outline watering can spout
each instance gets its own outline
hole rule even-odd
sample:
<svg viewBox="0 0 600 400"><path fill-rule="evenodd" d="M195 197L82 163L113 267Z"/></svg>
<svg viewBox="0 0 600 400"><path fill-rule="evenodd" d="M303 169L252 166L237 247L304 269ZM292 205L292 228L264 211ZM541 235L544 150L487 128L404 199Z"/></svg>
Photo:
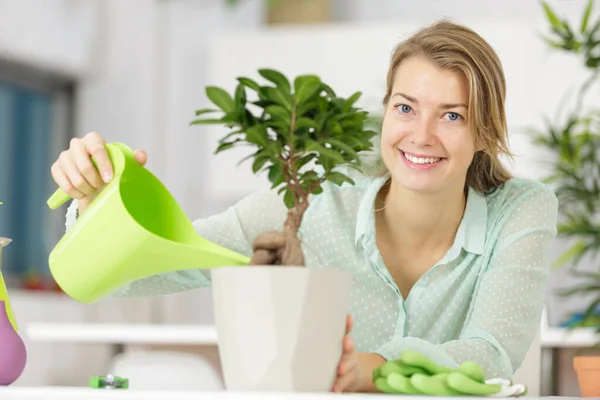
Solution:
<svg viewBox="0 0 600 400"><path fill-rule="evenodd" d="M114 177L97 196L55 247L49 257L50 270L56 282L66 294L81 302L93 302L134 281L163 273L189 269L203 269L216 267L249 265L249 257L227 249L199 236L189 219L169 192L151 172L137 163L132 151L121 143L108 143L106 147L113 165ZM48 206L54 210L71 198L59 188L48 200Z"/></svg>

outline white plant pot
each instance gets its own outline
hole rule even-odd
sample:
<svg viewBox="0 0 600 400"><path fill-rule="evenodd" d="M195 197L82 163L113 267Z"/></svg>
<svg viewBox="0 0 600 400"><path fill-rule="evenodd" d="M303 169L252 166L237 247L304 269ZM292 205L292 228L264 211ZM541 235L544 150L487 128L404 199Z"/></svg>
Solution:
<svg viewBox="0 0 600 400"><path fill-rule="evenodd" d="M226 389L232 391L331 392L341 355L352 280L351 272L334 269L315 269L300 267L261 266L245 267L225 267L213 269L211 273L215 324L217 329L219 350Z"/></svg>

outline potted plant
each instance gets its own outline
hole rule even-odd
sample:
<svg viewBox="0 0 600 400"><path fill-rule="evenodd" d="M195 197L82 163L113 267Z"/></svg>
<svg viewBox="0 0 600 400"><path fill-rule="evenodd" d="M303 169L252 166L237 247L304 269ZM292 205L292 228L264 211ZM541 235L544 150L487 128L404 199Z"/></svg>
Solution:
<svg viewBox="0 0 600 400"><path fill-rule="evenodd" d="M545 181L553 186L559 200L560 218L558 229L559 236L573 240L573 244L556 262L557 267L570 263L572 274L576 277L582 279L582 283L561 292L562 296L591 296L591 300L582 318L575 326L595 328L595 332L600 332L600 325L597 314L600 303L600 272L596 266L593 270L582 270L579 263L583 258L593 256L600 251L600 221L598 217L600 210L600 160L597 153L600 146L600 109L596 108L585 110L583 101L586 93L597 80L600 70L600 17L592 22L593 1L589 0L577 28L572 27L565 19L560 19L547 3L542 3L552 35L544 38L549 46L581 58L590 75L579 90L575 106L564 121L546 122L547 128L542 131L534 131L536 143L553 152L557 158L552 163L552 173ZM596 348L591 348L574 358L574 367L577 373L582 397L600 397L600 388L597 383L600 378L600 356L597 355Z"/></svg>
<svg viewBox="0 0 600 400"><path fill-rule="evenodd" d="M331 21L332 16L333 0L266 0L267 7L266 14L266 22L269 24L282 24L305 23L319 23ZM226 0L229 6L235 6L244 0Z"/></svg>
<svg viewBox="0 0 600 400"><path fill-rule="evenodd" d="M352 276L340 268L306 268L299 232L303 218L312 197L321 193L326 182L338 185L355 183L340 167L360 169L362 152L371 150L376 132L365 128L368 113L354 106L361 94L357 92L346 99L339 96L316 75L299 75L292 82L281 72L270 69L261 69L257 72L266 80L266 84L260 84L250 78L240 77L233 94L214 86L206 87L206 95L217 108L198 110L193 124L214 124L226 127L228 132L219 142L216 153L239 146L248 146L253 149L247 159L251 161L254 174L267 173L273 189L280 195L288 216L280 231L262 233L254 239L251 267L229 267L213 269L211 273L220 352L226 386L230 390L329 391L336 377L336 367L340 359ZM220 117L210 117L218 112Z"/></svg>

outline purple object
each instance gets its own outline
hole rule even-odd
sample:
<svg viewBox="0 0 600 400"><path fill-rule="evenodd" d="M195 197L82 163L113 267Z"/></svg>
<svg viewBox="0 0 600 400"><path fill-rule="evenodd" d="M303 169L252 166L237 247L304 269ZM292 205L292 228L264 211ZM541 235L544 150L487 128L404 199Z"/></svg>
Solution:
<svg viewBox="0 0 600 400"><path fill-rule="evenodd" d="M27 356L26 348L22 339L14 329L7 315L5 302L0 299L0 386L8 386L17 380L21 375L25 368Z"/></svg>

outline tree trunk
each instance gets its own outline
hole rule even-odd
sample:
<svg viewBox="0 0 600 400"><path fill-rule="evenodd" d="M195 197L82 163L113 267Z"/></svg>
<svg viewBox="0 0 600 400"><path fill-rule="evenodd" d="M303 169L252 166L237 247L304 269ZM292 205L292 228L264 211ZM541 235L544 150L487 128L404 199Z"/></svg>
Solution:
<svg viewBox="0 0 600 400"><path fill-rule="evenodd" d="M294 266L305 266L304 256L302 251L301 242L298 236L298 232L302 219L304 213L308 206L307 202L303 202L298 207L288 210L287 218L284 224L283 232L272 231L263 233L257 236L253 244L253 256L250 262L251 265L271 265Z"/></svg>

